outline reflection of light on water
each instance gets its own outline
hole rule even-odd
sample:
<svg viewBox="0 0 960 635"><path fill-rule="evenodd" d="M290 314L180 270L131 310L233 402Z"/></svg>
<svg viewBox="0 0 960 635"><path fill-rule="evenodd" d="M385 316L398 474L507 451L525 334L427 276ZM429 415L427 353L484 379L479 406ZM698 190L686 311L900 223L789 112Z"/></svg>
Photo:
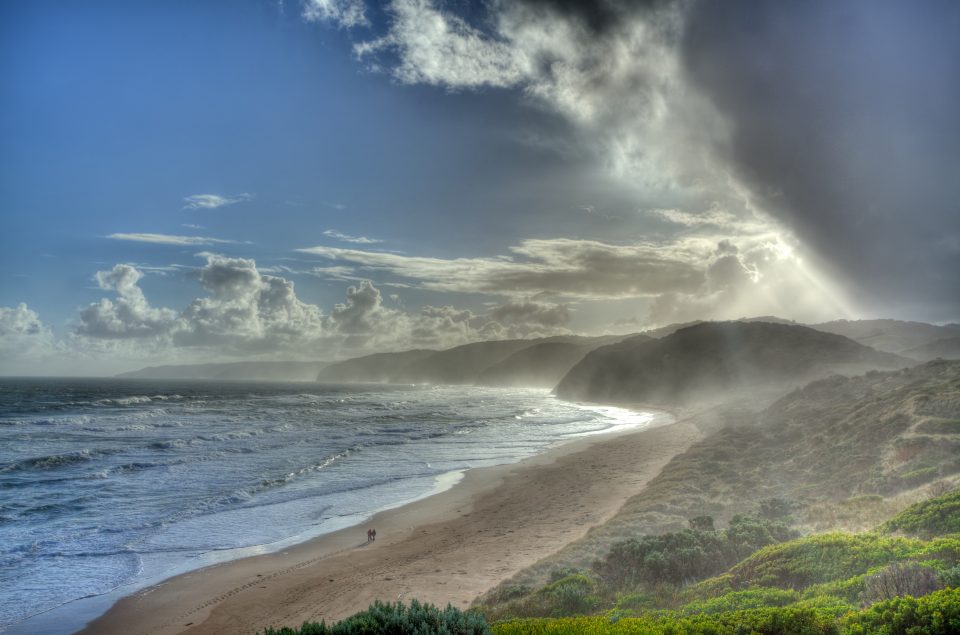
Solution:
<svg viewBox="0 0 960 635"><path fill-rule="evenodd" d="M588 436L610 432L636 428L646 428L655 425L663 425L671 421L672 417L666 413L639 411L621 407L581 404L575 404L578 408L598 414L598 423L605 424L603 428L570 434L570 437Z"/></svg>

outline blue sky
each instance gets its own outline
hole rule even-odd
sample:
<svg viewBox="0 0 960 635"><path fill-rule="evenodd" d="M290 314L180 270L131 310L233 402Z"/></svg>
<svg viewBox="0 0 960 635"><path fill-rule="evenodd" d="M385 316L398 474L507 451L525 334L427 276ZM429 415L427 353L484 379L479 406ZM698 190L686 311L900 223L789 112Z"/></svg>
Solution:
<svg viewBox="0 0 960 635"><path fill-rule="evenodd" d="M836 202L815 199L821 190L759 169L743 156L745 123L723 109L743 106L702 77L700 42L724 51L732 85L764 82L773 96L822 79L789 67L790 77L751 76L728 45L735 30L694 36L710 10L678 2L642 11L596 2L597 14L625 10L615 21L598 20L564 2L476 3L239 0L228 2L6 2L0 8L0 188L4 371L67 372L92 365L107 371L153 361L259 357L330 358L372 350L450 345L481 338L624 331L676 320L770 314L808 321L879 314L941 321L957 318L955 269L958 235L952 189L927 188L929 233L908 237L923 245L935 233L944 244L903 256L930 285L901 284L909 298L879 285L882 264L846 254L828 239L865 223L846 208L829 217L816 214ZM874 61L873 44L891 37L902 17L855 2L846 29L854 46L836 44L854 74ZM909 105L898 104L904 136L946 173L957 165L955 143L926 144L928 127ZM954 45L932 38L889 85L933 67L932 82L951 71L933 64ZM802 50L821 50L825 7L790 16ZM903 31L912 40L931 24L956 22L956 11L931 2ZM841 166L865 182L888 181L886 169L836 150ZM880 209L864 199L891 237L903 212ZM842 106L823 98L821 120L843 122ZM851 92L853 103L877 104L872 85ZM760 16L760 28L776 33L778 16ZM936 98L951 105L956 79ZM908 194L921 179L900 171ZM280 300L266 292L293 283ZM758 37L756 51L775 45Z"/></svg>

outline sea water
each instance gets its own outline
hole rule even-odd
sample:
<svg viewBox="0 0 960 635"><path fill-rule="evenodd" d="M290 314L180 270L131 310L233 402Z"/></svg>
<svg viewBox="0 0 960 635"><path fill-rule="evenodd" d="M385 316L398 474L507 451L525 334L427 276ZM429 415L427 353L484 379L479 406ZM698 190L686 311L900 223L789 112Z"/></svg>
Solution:
<svg viewBox="0 0 960 635"><path fill-rule="evenodd" d="M443 386L340 385L99 379L1 379L0 384L0 628L14 632L72 632L105 606L78 599L117 596L167 576L221 560L272 550L362 521L378 510L420 498L451 484L466 469L518 461L565 439L624 426L651 426L659 415L563 402L544 390Z"/></svg>

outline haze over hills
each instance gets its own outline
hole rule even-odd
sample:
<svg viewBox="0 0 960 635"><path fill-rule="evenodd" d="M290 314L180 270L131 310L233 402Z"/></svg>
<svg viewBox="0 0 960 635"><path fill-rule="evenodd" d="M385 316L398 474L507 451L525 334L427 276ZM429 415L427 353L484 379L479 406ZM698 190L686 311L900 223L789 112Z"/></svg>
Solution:
<svg viewBox="0 0 960 635"><path fill-rule="evenodd" d="M427 349L416 349L414 350L391 353L378 353L350 359L330 364L321 370L315 379L321 382L346 382L389 383L399 381L408 367L438 352Z"/></svg>
<svg viewBox="0 0 960 635"><path fill-rule="evenodd" d="M139 370L117 374L118 378L213 380L285 381L313 381L322 368L327 366L329 362L259 361L246 361L242 362L180 365L168 365L148 367Z"/></svg>
<svg viewBox="0 0 960 635"><path fill-rule="evenodd" d="M948 342L935 344L941 340L960 337L960 324L935 325L921 322L886 319L870 319L868 320L838 320L816 324L810 324L811 328L844 336L876 349L922 359L931 359L938 356L954 356L937 354L941 346L944 353L952 352L956 355L956 348L951 349ZM928 350L919 357L910 354L910 350Z"/></svg>
<svg viewBox="0 0 960 635"><path fill-rule="evenodd" d="M708 400L719 395L729 396L729 391L749 388L755 390L798 385L817 377L836 372L854 372L877 368L895 368L909 365L911 361L890 353L880 352L842 336L826 333L798 325L738 321L704 323L681 329L661 339L652 341L632 339L592 351L566 375L557 387L558 397L576 400L674 404Z"/></svg>
<svg viewBox="0 0 960 635"><path fill-rule="evenodd" d="M375 354L332 364L322 370L317 377L318 381L331 382L360 382L513 385L552 387L586 352L598 346L622 339L624 336L585 337L581 336L556 336L544 338L476 342L440 351L422 350Z"/></svg>
<svg viewBox="0 0 960 635"><path fill-rule="evenodd" d="M598 346L622 340L622 335L598 338L584 338L574 341L546 341L523 349L484 370L477 379L477 384L495 386L523 386L553 388L573 366L577 363L589 352Z"/></svg>
<svg viewBox="0 0 960 635"><path fill-rule="evenodd" d="M502 385L554 387L572 367L593 349L639 335L559 336L544 338L476 342L444 350L418 349L398 352L378 353L331 363L317 362L244 362L150 367L117 375L122 377L201 379L230 379L339 382L386 383L424 383ZM919 362L940 357L950 359L960 358L960 324L941 325L880 319L876 320L840 320L806 326L814 330L841 336L882 352L895 353ZM706 323L695 320L643 331L640 335L647 339L663 339L681 330ZM741 323L767 323L785 326L804 326L772 315L736 320Z"/></svg>
<svg viewBox="0 0 960 635"><path fill-rule="evenodd" d="M938 358L949 359L960 359L960 336L938 339L916 347L905 350L903 354L909 357L920 360L930 360Z"/></svg>

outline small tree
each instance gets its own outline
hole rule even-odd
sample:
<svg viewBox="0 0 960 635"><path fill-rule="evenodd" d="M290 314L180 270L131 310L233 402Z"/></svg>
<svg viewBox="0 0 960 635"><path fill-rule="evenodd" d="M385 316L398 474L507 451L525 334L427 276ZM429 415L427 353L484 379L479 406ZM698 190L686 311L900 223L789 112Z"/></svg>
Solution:
<svg viewBox="0 0 960 635"><path fill-rule="evenodd" d="M905 596L921 597L940 589L945 586L937 572L931 568L912 562L895 562L876 573L866 577L864 581L865 587L863 594L864 605L869 605L882 601Z"/></svg>

